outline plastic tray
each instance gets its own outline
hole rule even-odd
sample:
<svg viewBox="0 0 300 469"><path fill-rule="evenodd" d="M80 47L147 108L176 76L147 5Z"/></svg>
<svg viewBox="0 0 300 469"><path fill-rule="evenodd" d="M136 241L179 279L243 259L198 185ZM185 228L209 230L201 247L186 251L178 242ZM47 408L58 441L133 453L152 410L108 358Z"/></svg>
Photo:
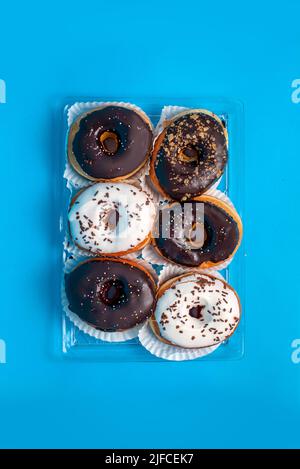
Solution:
<svg viewBox="0 0 300 469"><path fill-rule="evenodd" d="M215 113L225 121L227 127L229 139L229 157L227 166L218 188L230 197L245 224L244 209L244 155L243 132L243 106L241 102L232 99L202 97L194 98L139 98L129 97L88 98L71 98L60 107L60 114L57 119L60 129L60 148L57 159L56 207L59 218L56 242L58 250L58 261L57 272L60 272L57 283L56 306L57 317L61 321L60 348L66 357L90 360L114 362L169 362L158 358L149 353L139 342L138 337L127 342L109 343L96 339L80 331L66 316L61 307L60 298L61 282L64 258L64 250L63 245L65 233L68 229L67 215L69 203L76 190L70 191L67 187L63 175L67 159L66 140L68 131L67 118L68 109L76 102L105 101L119 101L132 103L142 108L148 115L155 126L159 119L163 106L168 105L207 109ZM224 277L236 290L240 298L242 307L242 316L239 326L230 339L226 341L214 352L204 357L192 361L194 362L237 359L242 357L244 352L245 280L245 247L243 241L239 249L230 265L221 272Z"/></svg>

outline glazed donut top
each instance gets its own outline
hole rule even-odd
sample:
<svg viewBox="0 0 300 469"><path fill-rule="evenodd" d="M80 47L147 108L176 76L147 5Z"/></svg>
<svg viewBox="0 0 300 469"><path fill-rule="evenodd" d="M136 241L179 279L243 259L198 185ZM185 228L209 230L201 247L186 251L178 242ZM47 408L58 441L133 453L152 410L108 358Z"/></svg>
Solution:
<svg viewBox="0 0 300 469"><path fill-rule="evenodd" d="M155 218L155 209L154 205L145 192L132 185L125 183L97 183L80 192L78 196L73 200L69 213L69 223L71 235L75 243L81 248L89 251L93 253L104 253L108 254L128 252L137 249L149 235Z"/></svg>
<svg viewBox="0 0 300 469"><path fill-rule="evenodd" d="M65 288L70 310L76 314L84 321L96 328L105 331L120 331L129 329L145 321L153 312L155 305L155 285L151 277L144 269L140 268L134 263L126 260L94 259L79 264L71 273L65 275Z"/></svg>
<svg viewBox="0 0 300 469"><path fill-rule="evenodd" d="M179 264L192 267L209 267L217 264L231 257L240 243L242 227L240 219L237 213L223 202L220 207L220 201L211 197L203 197L203 200L177 203L165 206L162 210L162 214L159 218L159 229L158 236L154 241L161 254L168 259Z"/></svg>
<svg viewBox="0 0 300 469"><path fill-rule="evenodd" d="M186 348L195 348L208 347L220 343L230 336L238 325L240 317L240 303L235 291L224 281L212 276L201 273L190 273L171 280L166 289L162 286L158 293L158 299L155 314L156 323L159 329L159 334L163 339L171 344ZM163 292L160 297L160 291Z"/></svg>
<svg viewBox="0 0 300 469"><path fill-rule="evenodd" d="M172 120L158 137L154 146L152 163L154 167L155 176L164 193L176 200L185 200L200 195L219 179L223 172L227 161L227 133L220 119L208 112L198 110L194 110L179 115Z"/></svg>
<svg viewBox="0 0 300 469"><path fill-rule="evenodd" d="M69 134L68 152L70 161L80 174L83 172L86 177L93 180L102 180L124 178L132 174L141 168L149 154L152 141L152 131L150 121L143 118L141 113L125 107L111 105L103 108L93 110L78 118L71 127Z"/></svg>

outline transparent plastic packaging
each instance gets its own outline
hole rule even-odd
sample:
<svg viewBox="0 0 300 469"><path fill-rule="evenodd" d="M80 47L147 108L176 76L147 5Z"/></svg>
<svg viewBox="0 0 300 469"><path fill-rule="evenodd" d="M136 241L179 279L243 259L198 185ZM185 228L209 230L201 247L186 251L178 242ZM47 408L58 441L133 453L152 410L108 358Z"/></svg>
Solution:
<svg viewBox="0 0 300 469"><path fill-rule="evenodd" d="M70 167L67 154L67 138L71 123L86 110L91 109L102 103L130 103L134 107L139 106L150 119L154 128L154 137L165 106L174 106L191 109L203 109L211 111L223 121L228 133L228 161L223 175L217 187L218 191L230 198L242 220L245 229L244 202L244 156L243 133L243 106L239 101L228 99L200 97L196 98L142 98L126 97L124 98L82 99L72 98L60 108L60 117L59 121L61 137L57 171L56 201L59 218L59 227L56 245L59 251L59 264L57 269L60 273L58 282L57 297L59 313L61 320L61 348L65 356L90 360L114 362L137 362L141 361L162 362L168 361L151 354L142 344L137 335L141 327L133 334L129 332L120 336L122 341L115 340L113 335L118 333L112 333L112 339L100 333L91 334L83 324L78 324L68 312L67 303L64 292L64 272L84 259L91 258L90 254L85 255L75 247L69 234L68 213L70 202L79 190L93 183L79 175ZM240 323L232 336L210 353L193 359L194 362L237 359L242 358L244 351L244 326L245 304L244 289L245 275L245 244L243 239L241 244L232 261L225 269L218 271L222 276L236 291L240 299L242 311ZM138 262L147 263L152 274L158 277L164 266L164 262L153 264L153 259L139 253L130 255ZM147 165L129 180L134 182L146 176L148 171Z"/></svg>

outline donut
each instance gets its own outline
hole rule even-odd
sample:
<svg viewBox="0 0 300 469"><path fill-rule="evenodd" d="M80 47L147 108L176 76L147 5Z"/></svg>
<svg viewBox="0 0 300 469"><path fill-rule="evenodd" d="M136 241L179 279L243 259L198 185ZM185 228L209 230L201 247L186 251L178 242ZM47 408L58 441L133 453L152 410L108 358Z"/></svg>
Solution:
<svg viewBox="0 0 300 469"><path fill-rule="evenodd" d="M216 268L220 265L234 256L241 242L242 234L242 222L237 212L225 202L211 196L202 196L187 202L174 202L165 206L161 209L156 225L156 229L152 234L152 243L160 255L172 262L189 267Z"/></svg>
<svg viewBox="0 0 300 469"><path fill-rule="evenodd" d="M175 200L186 200L201 195L221 177L228 159L227 142L227 131L221 120L214 114L205 110L193 109L179 114L165 123L165 127L155 140L151 159L150 176L154 185L162 194Z"/></svg>
<svg viewBox="0 0 300 469"><path fill-rule="evenodd" d="M157 294L157 302L155 310L149 322L151 328L156 337L164 343L185 348L196 348L209 347L221 343L233 334L239 322L241 313L240 302L236 292L225 281L208 274L196 272L190 272L169 280L160 287Z"/></svg>
<svg viewBox="0 0 300 469"><path fill-rule="evenodd" d="M72 272L65 274L65 288L70 310L82 320L96 329L113 332L127 330L145 321L153 313L155 306L155 283L152 277L145 269L134 262L124 259L120 260L105 258L94 258L80 263Z"/></svg>
<svg viewBox="0 0 300 469"><path fill-rule="evenodd" d="M139 250L149 242L151 237L150 233L155 219L155 208L153 203L145 192L131 184L119 182L121 183L96 183L81 191L73 198L68 215L70 235L77 247L95 254L118 256Z"/></svg>
<svg viewBox="0 0 300 469"><path fill-rule="evenodd" d="M133 175L145 164L151 151L152 139L152 125L145 113L121 106L109 105L104 107L94 109L78 117L71 126L68 135L68 156L71 166L82 176L93 181L105 181L109 180L120 181Z"/></svg>

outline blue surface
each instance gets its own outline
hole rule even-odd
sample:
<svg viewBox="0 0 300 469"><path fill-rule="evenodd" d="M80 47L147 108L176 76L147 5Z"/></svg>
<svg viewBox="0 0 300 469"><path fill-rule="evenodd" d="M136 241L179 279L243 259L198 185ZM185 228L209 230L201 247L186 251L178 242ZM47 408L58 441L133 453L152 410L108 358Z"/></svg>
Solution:
<svg viewBox="0 0 300 469"><path fill-rule="evenodd" d="M299 141L300 105L291 101L291 82L299 77L300 2L249 2L248 6L239 2L127 2L73 2L53 2L48 5L32 2L17 5L7 2L1 5L0 50L0 77L7 85L7 104L0 104L0 130L2 213L1 243L3 268L0 336L7 344L7 363L0 366L0 447L299 447L300 391L300 366L291 361L291 341L300 337L298 248L299 238ZM53 205L52 190L55 176L53 160L57 154L57 137L53 124L53 110L67 96L179 96L207 95L240 98L245 104L246 170L245 198L246 208L246 355L241 361L170 364L150 363L106 364L63 361L53 355L53 299L55 295L53 273L56 251L53 235Z"/></svg>

